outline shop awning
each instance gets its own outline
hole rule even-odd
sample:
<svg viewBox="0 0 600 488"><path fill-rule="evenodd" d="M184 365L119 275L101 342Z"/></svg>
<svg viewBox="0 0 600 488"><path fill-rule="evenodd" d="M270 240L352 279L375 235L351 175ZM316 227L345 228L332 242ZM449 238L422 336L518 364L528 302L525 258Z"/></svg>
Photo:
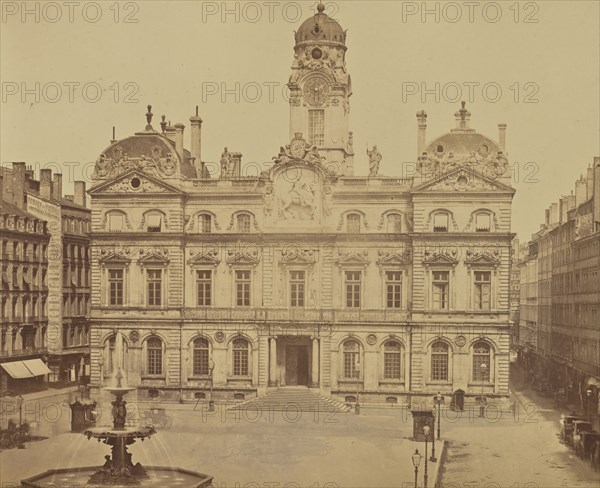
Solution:
<svg viewBox="0 0 600 488"><path fill-rule="evenodd" d="M600 388L600 380L597 379L593 377L589 377L587 381L587 386L595 386L599 388Z"/></svg>
<svg viewBox="0 0 600 488"><path fill-rule="evenodd" d="M33 359L29 360L22 361L26 368L30 370L33 376L37 376L44 375L51 373L51 372L44 362L40 359Z"/></svg>
<svg viewBox="0 0 600 488"><path fill-rule="evenodd" d="M1 363L0 365L13 379L17 379L30 378L34 376L28 368L24 365L23 361L15 361L13 362L5 363Z"/></svg>
<svg viewBox="0 0 600 488"><path fill-rule="evenodd" d="M32 360L16 361L0 364L2 367L12 378L17 379L29 378L48 374L51 372L46 365L41 359L30 359Z"/></svg>

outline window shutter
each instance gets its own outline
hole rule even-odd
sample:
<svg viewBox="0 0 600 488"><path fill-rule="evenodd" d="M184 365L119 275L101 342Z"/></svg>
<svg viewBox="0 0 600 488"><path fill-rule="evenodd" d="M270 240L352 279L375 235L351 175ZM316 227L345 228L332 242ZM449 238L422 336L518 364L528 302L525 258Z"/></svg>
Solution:
<svg viewBox="0 0 600 488"><path fill-rule="evenodd" d="M490 215L488 214L477 214L476 217L476 231L483 232L491 231L490 230Z"/></svg>
<svg viewBox="0 0 600 488"><path fill-rule="evenodd" d="M447 231L448 229L448 215L443 213L439 213L434 215L434 230L438 230Z"/></svg>

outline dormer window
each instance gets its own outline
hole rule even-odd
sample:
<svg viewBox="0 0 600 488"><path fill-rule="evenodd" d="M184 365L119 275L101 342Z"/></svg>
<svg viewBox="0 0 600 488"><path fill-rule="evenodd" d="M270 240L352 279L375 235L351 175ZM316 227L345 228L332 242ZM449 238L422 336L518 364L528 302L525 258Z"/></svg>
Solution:
<svg viewBox="0 0 600 488"><path fill-rule="evenodd" d="M239 214L237 217L237 231L240 233L250 233L251 227L251 218L249 214Z"/></svg>
<svg viewBox="0 0 600 488"><path fill-rule="evenodd" d="M162 228L162 215L156 213L148 214L146 218L147 222L146 228L147 232L161 232Z"/></svg>
<svg viewBox="0 0 600 488"><path fill-rule="evenodd" d="M490 232L491 228L491 219L489 213L477 213L475 217L475 232Z"/></svg>
<svg viewBox="0 0 600 488"><path fill-rule="evenodd" d="M109 226L109 231L114 232L120 232L124 230L125 220L123 214L119 213L111 213L108 218Z"/></svg>
<svg viewBox="0 0 600 488"><path fill-rule="evenodd" d="M449 216L447 213L441 212L433 215L433 232L448 232L449 228Z"/></svg>
<svg viewBox="0 0 600 488"><path fill-rule="evenodd" d="M346 219L347 223L347 232L350 233L360 233L361 223L361 219L359 214L355 213L352 213L347 215Z"/></svg>

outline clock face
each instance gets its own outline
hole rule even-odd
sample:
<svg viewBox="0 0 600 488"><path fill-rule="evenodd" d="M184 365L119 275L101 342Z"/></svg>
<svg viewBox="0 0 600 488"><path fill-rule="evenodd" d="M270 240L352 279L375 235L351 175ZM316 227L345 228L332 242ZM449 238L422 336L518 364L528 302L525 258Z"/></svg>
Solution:
<svg viewBox="0 0 600 488"><path fill-rule="evenodd" d="M305 85L303 91L305 99L312 105L322 105L328 96L330 92L330 86L328 82L324 79L319 77L308 79Z"/></svg>

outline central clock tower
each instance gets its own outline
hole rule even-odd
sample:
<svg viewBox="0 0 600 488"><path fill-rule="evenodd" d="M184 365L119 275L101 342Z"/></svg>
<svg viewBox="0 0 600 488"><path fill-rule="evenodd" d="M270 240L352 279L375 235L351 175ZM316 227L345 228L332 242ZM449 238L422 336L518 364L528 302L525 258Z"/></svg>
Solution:
<svg viewBox="0 0 600 488"><path fill-rule="evenodd" d="M353 176L353 160L354 156L352 134L349 130L349 119L351 88L351 79L346 70L345 55L347 48L345 44L346 34L339 23L324 13L325 8L324 4L319 4L315 15L304 22L295 34L294 61L288 86L290 90L290 138L301 132L311 146L316 146L330 168L340 175Z"/></svg>

